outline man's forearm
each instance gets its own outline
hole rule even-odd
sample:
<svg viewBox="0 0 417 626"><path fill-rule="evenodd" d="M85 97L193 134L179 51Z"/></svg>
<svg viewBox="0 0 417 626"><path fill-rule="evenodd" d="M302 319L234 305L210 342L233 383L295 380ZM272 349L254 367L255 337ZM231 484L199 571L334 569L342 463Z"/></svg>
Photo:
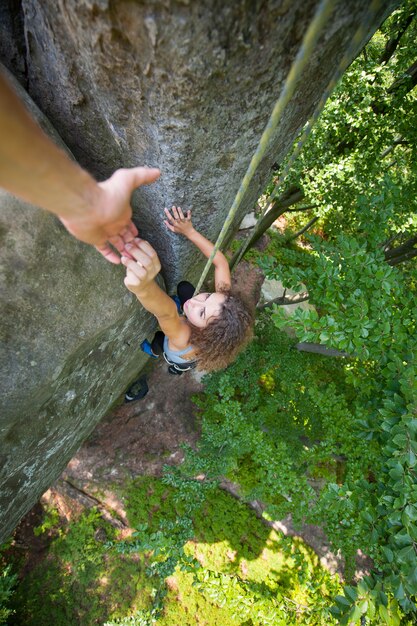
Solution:
<svg viewBox="0 0 417 626"><path fill-rule="evenodd" d="M75 163L59 148L50 140L32 119L1 73L0 76L0 186L15 195L31 203L39 206L63 218L86 214L98 200L101 192L95 180L85 171Z"/></svg>
<svg viewBox="0 0 417 626"><path fill-rule="evenodd" d="M209 258L214 248L214 244L202 235L198 231L193 228L191 231L186 234L187 238L208 258ZM221 263L225 261L227 262L226 258L221 251L217 251L217 252L212 263L216 266L219 262Z"/></svg>

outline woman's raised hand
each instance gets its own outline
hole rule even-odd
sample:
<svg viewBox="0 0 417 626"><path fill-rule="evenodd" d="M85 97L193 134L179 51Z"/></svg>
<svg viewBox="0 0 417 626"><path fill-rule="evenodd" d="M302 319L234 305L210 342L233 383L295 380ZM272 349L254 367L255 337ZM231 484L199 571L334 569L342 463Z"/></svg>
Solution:
<svg viewBox="0 0 417 626"><path fill-rule="evenodd" d="M168 229L173 232L178 234L182 234L186 236L194 230L191 220L191 212L192 211L188 210L186 216L180 207L172 206L171 211L165 207L164 211L167 218L164 222Z"/></svg>
<svg viewBox="0 0 417 626"><path fill-rule="evenodd" d="M134 258L130 259L123 255L121 261L127 270L124 282L125 286L132 292L137 294L146 289L160 271L161 265L157 253L147 241L136 238L125 246L126 251Z"/></svg>

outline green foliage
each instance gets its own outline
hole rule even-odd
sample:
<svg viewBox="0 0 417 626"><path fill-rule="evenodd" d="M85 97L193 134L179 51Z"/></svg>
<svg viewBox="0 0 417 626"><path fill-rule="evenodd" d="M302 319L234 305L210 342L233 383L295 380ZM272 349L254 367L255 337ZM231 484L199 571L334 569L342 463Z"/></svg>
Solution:
<svg viewBox="0 0 417 626"><path fill-rule="evenodd" d="M266 324L259 323L256 340L241 358L223 373L213 375L206 384L206 398L199 403L204 411L202 436L197 451L190 451L181 469L188 474L204 473L207 478L218 478L224 475L239 483L243 495L248 501L259 499L267 505L267 513L275 519L282 519L290 512L296 522L308 521L324 525L336 548L342 550L349 566L354 567L354 556L359 547L367 554L376 541L370 543L369 522L360 513L369 505L363 485L370 474L378 472L380 464L380 448L375 441L363 437L362 427L357 424L350 408L356 391L347 381L341 364L333 359L292 351L289 339ZM355 484L355 490L349 489L348 484Z"/></svg>
<svg viewBox="0 0 417 626"><path fill-rule="evenodd" d="M257 263L262 254L259 250L255 248L250 248L245 256L245 260L249 262L253 263ZM228 260L230 261L233 255L239 248L242 242L241 240L235 239L230 244L226 253Z"/></svg>
<svg viewBox="0 0 417 626"><path fill-rule="evenodd" d="M320 216L320 229L329 240L343 232L368 242L374 249L393 236L403 234L405 238L417 226L417 153L417 128L415 122L417 110L416 90L410 90L407 80L400 82L415 61L415 41L417 37L417 23L415 17L415 0L407 0L385 23L383 29L374 36L363 53L351 65L329 100L282 189L299 188L305 193L303 204L315 205L314 214ZM403 36L394 54L386 64L380 61L386 42L398 33L398 25L414 12L414 18ZM294 214L287 214L286 218L292 223ZM298 217L303 224L307 219Z"/></svg>
<svg viewBox="0 0 417 626"><path fill-rule="evenodd" d="M60 522L55 527L51 527L51 514L47 513L48 532L52 531L53 539L44 558L26 575L17 587L11 605L15 612L13 620L14 626L41 626L52 623L56 626L66 626L70 624L102 624L110 616L116 618L134 610L132 606L138 608L146 608L147 599L151 596L152 589L147 581L144 564L136 558L114 556L109 553L104 544L115 537L114 528L104 522L96 511L92 510L73 522L65 529Z"/></svg>
<svg viewBox="0 0 417 626"><path fill-rule="evenodd" d="M416 201L416 147L417 131L414 122L417 110L417 101L414 93L395 92L388 95L387 90L396 77L402 74L414 61L413 45L400 47L402 58L395 57L397 62L381 66L369 55L366 61L361 55L347 71L324 111L287 182L302 188L309 202L319 206L318 214L323 218L324 227L329 237L338 233L342 227L346 233L365 236L375 244L384 240L387 235L408 229L411 223L415 223ZM380 113L377 108L379 102L386 102L388 109ZM416 37L415 20L407 35ZM372 44L378 45L378 37ZM352 210L358 203L358 210Z"/></svg>
<svg viewBox="0 0 417 626"><path fill-rule="evenodd" d="M176 471L171 470L163 480L176 490L155 493L154 488L141 494L136 483L128 506L133 508L131 523L139 527L139 540L119 545L122 550L155 550L154 555L158 560L162 554L165 563L187 567L194 564L182 560L183 543L187 537L183 529L192 537L196 532L196 520L207 517L206 505L202 506L201 494L206 490L207 502L214 498L217 522L213 519L211 533L203 538L211 543L224 537L230 524L221 510L221 499L212 489L223 475L239 483L246 500L260 499L268 504L267 513L275 518L282 518L290 511L300 522L322 505L319 497L323 480L337 480L342 473L355 478L368 472L375 460L367 444L352 429L348 403L352 391L344 379L343 368L325 358L292 352L290 340L271 326L259 322L257 339L242 357L225 372L213 375L206 383L206 395L196 401L202 407L202 435L197 451L189 450L184 464ZM286 594L273 593L273 609L271 618L271 598L264 586L257 587L256 592L239 580L230 579L230 575L209 574L206 567L193 570L197 586L211 594L217 592L217 601L237 611L236 605L240 606L239 618L244 620L259 614L259 623L292 623L300 607L285 600ZM313 593L315 609L303 617L305 623L331 623L328 613L330 598L322 595L323 603L318 602L317 590ZM353 527L345 529L345 549L355 553L358 542L365 545L367 537ZM161 516L157 525L152 504L158 500L162 501L156 512ZM144 512L140 505L145 496L150 505L149 512ZM231 532L228 539L232 546L235 533ZM338 529L340 519L336 518L333 525ZM188 476L199 476L200 480L190 480ZM166 576L169 570L163 569L159 574ZM309 588L312 592L315 586L310 579ZM241 603L241 597L247 597L247 603ZM320 581L316 573L313 580Z"/></svg>
<svg viewBox="0 0 417 626"><path fill-rule="evenodd" d="M0 575L0 624L7 624L8 619L14 612L12 608L10 608L10 601L17 582L17 576L14 572L13 574L11 565L6 565L3 558L0 555L0 564L1 568Z"/></svg>
<svg viewBox="0 0 417 626"><path fill-rule="evenodd" d="M203 620L212 626L237 626L244 623L256 625L302 625L327 626L336 623L330 612L332 598L341 591L338 579L321 567L317 555L300 540L280 536L257 518L250 509L212 483L184 478L179 471L169 471L163 480L145 476L134 481L119 493L126 503L129 522L137 527L136 535L117 542L115 531L93 510L66 525L49 509L42 523L51 541L40 561L33 565L18 586L12 602L14 626L89 624L148 626L157 623L163 626L176 626Z"/></svg>
<svg viewBox="0 0 417 626"><path fill-rule="evenodd" d="M324 357L303 354L291 349L292 342L283 334L260 322L257 329L257 337L241 359L237 360L227 371L213 376L206 382L206 394L203 400L197 400L203 410L202 435L197 452L190 450L182 470L192 475L204 473L208 478L227 477L239 483L247 500L260 499L267 503L269 514L277 519L283 518L290 510L296 520L301 520L317 498L315 486L324 478L335 480L340 472L340 465L344 466L343 471L356 477L367 472L371 464L376 462L377 456L367 442L362 439L359 431L352 430L352 417L348 408L353 391L346 382L342 366ZM339 461L343 456L349 461Z"/></svg>
<svg viewBox="0 0 417 626"><path fill-rule="evenodd" d="M54 507L49 507L44 509L44 516L42 522L39 526L34 528L34 535L39 536L50 531L55 532L59 527L59 522L60 518L59 513ZM59 529L57 532L59 533Z"/></svg>
<svg viewBox="0 0 417 626"><path fill-rule="evenodd" d="M307 236L308 250L281 247L275 259L265 256L260 262L268 277L281 279L285 286L299 290L301 282L307 287L314 310L298 311L290 322L276 306L271 317L279 328L291 327L301 341L320 343L349 353L353 357L345 364L346 383L355 390L348 403L351 428L371 452L372 463L354 476L347 472L342 480L328 482L321 492L314 516L319 524L327 507L326 524L331 540L351 559L358 546L372 558L375 566L371 576L363 580L358 590L339 599L334 613L342 623L358 623L363 615L386 624L405 623L403 614L416 616L417 562L415 527L417 504L416 458L417 448L416 413L417 397L416 354L417 275L414 261L390 267L385 256L391 245L398 245L415 233L417 172L416 161L417 129L414 122L417 106L416 94L401 77L414 61L414 46L417 24L414 18L389 63L381 64L380 60L387 38L395 34L398 24L415 9L415 2L405 2L367 46L365 54L354 62L328 104L288 182L302 188L309 202L319 207L321 236Z"/></svg>
<svg viewBox="0 0 417 626"><path fill-rule="evenodd" d="M156 621L160 612L154 607L150 609L141 609L137 611L132 615L105 622L104 626L152 626Z"/></svg>
<svg viewBox="0 0 417 626"><path fill-rule="evenodd" d="M147 613L142 611L125 620L111 622L111 624L151 624L153 619L162 625L175 625L188 622L190 614L203 616L207 623L222 626L232 626L244 623L256 625L309 624L325 625L335 623L330 613L331 598L339 589L338 581L320 567L317 556L300 541L280 537L256 518L250 510L210 483L182 478L178 471L169 471L161 482L150 478L137 479L129 488L127 503L130 521L140 528L132 539L111 544L121 553L144 552L150 564L149 573L160 579L159 585L155 579L156 598ZM165 589L161 586L168 570L152 567L163 557L166 564L169 560L167 553L178 561L170 560L171 570ZM144 511L143 501L149 501L151 505Z"/></svg>
<svg viewBox="0 0 417 626"><path fill-rule="evenodd" d="M404 274L398 269L388 265L380 249L374 249L367 243L341 233L330 242L322 241L315 237L308 237L314 248L308 264L287 266L283 264L276 265L269 259L262 264L269 277L280 278L287 287L294 288L302 281L307 285L310 296L310 302L318 307L319 313L315 310L303 311L299 309L291 321L300 340L321 343L345 351L362 359L372 359L385 364L389 358L395 341L395 352L406 354L412 350L416 328L415 312L417 303L417 297ZM274 322L281 328L288 323L278 306L273 315Z"/></svg>

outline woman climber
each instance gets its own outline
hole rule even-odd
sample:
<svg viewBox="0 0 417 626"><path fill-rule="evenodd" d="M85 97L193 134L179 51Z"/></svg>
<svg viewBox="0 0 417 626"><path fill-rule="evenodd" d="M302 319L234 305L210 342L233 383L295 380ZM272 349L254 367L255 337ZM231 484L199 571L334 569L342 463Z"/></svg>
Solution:
<svg viewBox="0 0 417 626"><path fill-rule="evenodd" d="M158 286L154 279L161 269L160 261L155 251L147 241L136 239L125 247L132 258L122 257L122 262L127 270L124 282L127 288L136 295L141 304L157 318L160 328L151 344L145 340L140 347L154 358L163 354L170 367L169 372L179 374L196 366L206 371L216 370L227 366L250 339L252 335L253 319L253 312L250 306L232 290L229 265L223 253L218 251L213 259L215 286L215 292L194 294L194 288L190 283L183 281L178 286L178 298L172 299ZM198 232L192 225L190 211L185 215L180 207L173 206L171 210L165 209L166 219L164 223L171 232L184 235L208 258L213 250L213 244Z"/></svg>

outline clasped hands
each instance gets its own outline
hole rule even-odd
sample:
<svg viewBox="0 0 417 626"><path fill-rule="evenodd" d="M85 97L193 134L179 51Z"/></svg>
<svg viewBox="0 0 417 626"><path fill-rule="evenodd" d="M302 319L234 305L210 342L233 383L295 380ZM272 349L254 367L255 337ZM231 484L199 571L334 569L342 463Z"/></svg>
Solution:
<svg viewBox="0 0 417 626"><path fill-rule="evenodd" d="M121 263L121 258L112 247L116 249L123 257L132 257L129 245L142 240L135 239L138 235L137 228L131 219L132 212L130 204L131 194L137 187L154 182L160 176L160 171L156 168L137 167L129 169L119 169L107 180L97 184L92 204L92 210L87 214L75 215L70 218L61 218L62 222L69 232L80 240L91 244L110 262L116 264ZM193 229L190 210L185 216L180 207L172 206L172 215L166 207L165 214L168 219L163 221L170 231L187 236Z"/></svg>

